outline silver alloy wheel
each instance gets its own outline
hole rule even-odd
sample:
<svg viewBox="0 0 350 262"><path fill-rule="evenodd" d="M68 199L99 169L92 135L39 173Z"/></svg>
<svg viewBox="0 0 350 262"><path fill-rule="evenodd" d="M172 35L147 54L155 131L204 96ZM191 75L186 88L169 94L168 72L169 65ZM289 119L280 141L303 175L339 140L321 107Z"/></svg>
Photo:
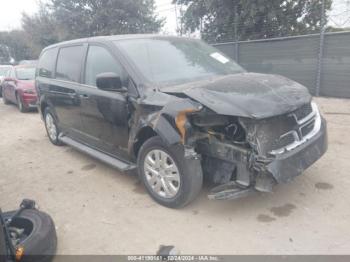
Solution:
<svg viewBox="0 0 350 262"><path fill-rule="evenodd" d="M147 181L153 191L160 196L164 198L171 198L175 197L179 190L181 181L180 180L180 175L179 170L175 162L169 154L160 149L156 149L149 152L146 154L144 162L144 172Z"/></svg>
<svg viewBox="0 0 350 262"><path fill-rule="evenodd" d="M57 138L57 129L52 116L50 113L47 113L45 119L46 126L48 133L49 137L50 135L51 140L55 141Z"/></svg>

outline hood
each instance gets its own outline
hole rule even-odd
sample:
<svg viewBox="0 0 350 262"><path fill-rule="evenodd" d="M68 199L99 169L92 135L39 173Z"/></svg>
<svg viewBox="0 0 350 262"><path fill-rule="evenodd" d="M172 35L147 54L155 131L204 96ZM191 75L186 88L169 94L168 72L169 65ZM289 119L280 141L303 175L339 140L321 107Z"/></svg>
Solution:
<svg viewBox="0 0 350 262"><path fill-rule="evenodd" d="M198 102L217 113L223 115L227 115L236 116L259 119L266 118L287 113L295 110L305 104L311 102L311 96L305 87L291 80L281 76L275 75L269 75L253 73L242 73L233 75L223 76L218 78L176 86L168 87L162 87L161 91L167 93L177 95L185 95Z"/></svg>
<svg viewBox="0 0 350 262"><path fill-rule="evenodd" d="M17 80L17 84L19 88L24 89L34 90L35 92L35 81L33 80Z"/></svg>

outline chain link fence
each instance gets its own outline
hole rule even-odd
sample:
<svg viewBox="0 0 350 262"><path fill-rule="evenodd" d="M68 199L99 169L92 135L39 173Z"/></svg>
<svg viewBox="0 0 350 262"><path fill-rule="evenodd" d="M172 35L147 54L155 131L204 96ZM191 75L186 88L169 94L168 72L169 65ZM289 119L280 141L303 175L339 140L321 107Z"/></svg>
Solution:
<svg viewBox="0 0 350 262"><path fill-rule="evenodd" d="M213 44L221 51L235 60L248 71L253 72L282 75L294 80L306 86L314 96L315 95L335 97L350 98L350 32L335 32L331 33L325 33L323 38L319 34L258 40L233 42Z"/></svg>

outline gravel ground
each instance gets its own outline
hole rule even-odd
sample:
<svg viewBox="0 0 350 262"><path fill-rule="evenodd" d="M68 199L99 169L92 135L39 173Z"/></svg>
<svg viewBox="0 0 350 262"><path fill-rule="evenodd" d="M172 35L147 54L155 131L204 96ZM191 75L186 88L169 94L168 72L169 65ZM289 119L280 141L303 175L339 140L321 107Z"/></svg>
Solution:
<svg viewBox="0 0 350 262"><path fill-rule="evenodd" d="M350 254L350 181L349 177L350 163L350 100L317 98L317 101L328 122L329 140L329 149L326 155L302 175L289 184L277 186L274 194L254 195L247 198L234 201L211 201L206 198L207 187L203 189L200 197L186 208L179 210L168 209L158 205L151 200L135 176L122 174L110 167L78 152L68 146L56 147L49 143L42 121L37 113L19 113L15 106L6 106L0 100L0 204L3 210L15 209L23 198L31 198L36 200L41 209L51 214L56 223L59 243L58 254L154 254L161 245L173 245L184 254Z"/></svg>

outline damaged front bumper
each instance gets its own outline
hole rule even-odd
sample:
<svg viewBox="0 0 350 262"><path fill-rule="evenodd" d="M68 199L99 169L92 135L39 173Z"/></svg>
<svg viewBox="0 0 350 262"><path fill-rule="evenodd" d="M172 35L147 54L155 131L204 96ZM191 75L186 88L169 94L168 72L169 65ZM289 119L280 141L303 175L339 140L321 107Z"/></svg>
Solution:
<svg viewBox="0 0 350 262"><path fill-rule="evenodd" d="M208 162L213 161L209 165L214 166L206 172L223 173L230 174L224 183L212 190L209 195L209 199L234 199L242 197L257 191L262 192L271 192L274 185L287 182L299 175L320 158L327 151L327 133L326 122L322 118L320 130L312 137L297 147L291 150L268 156L260 156L255 154L250 150L245 149L238 146L215 140L202 141L198 143L197 151L203 155L207 163L203 163L203 169L204 173L208 167Z"/></svg>

